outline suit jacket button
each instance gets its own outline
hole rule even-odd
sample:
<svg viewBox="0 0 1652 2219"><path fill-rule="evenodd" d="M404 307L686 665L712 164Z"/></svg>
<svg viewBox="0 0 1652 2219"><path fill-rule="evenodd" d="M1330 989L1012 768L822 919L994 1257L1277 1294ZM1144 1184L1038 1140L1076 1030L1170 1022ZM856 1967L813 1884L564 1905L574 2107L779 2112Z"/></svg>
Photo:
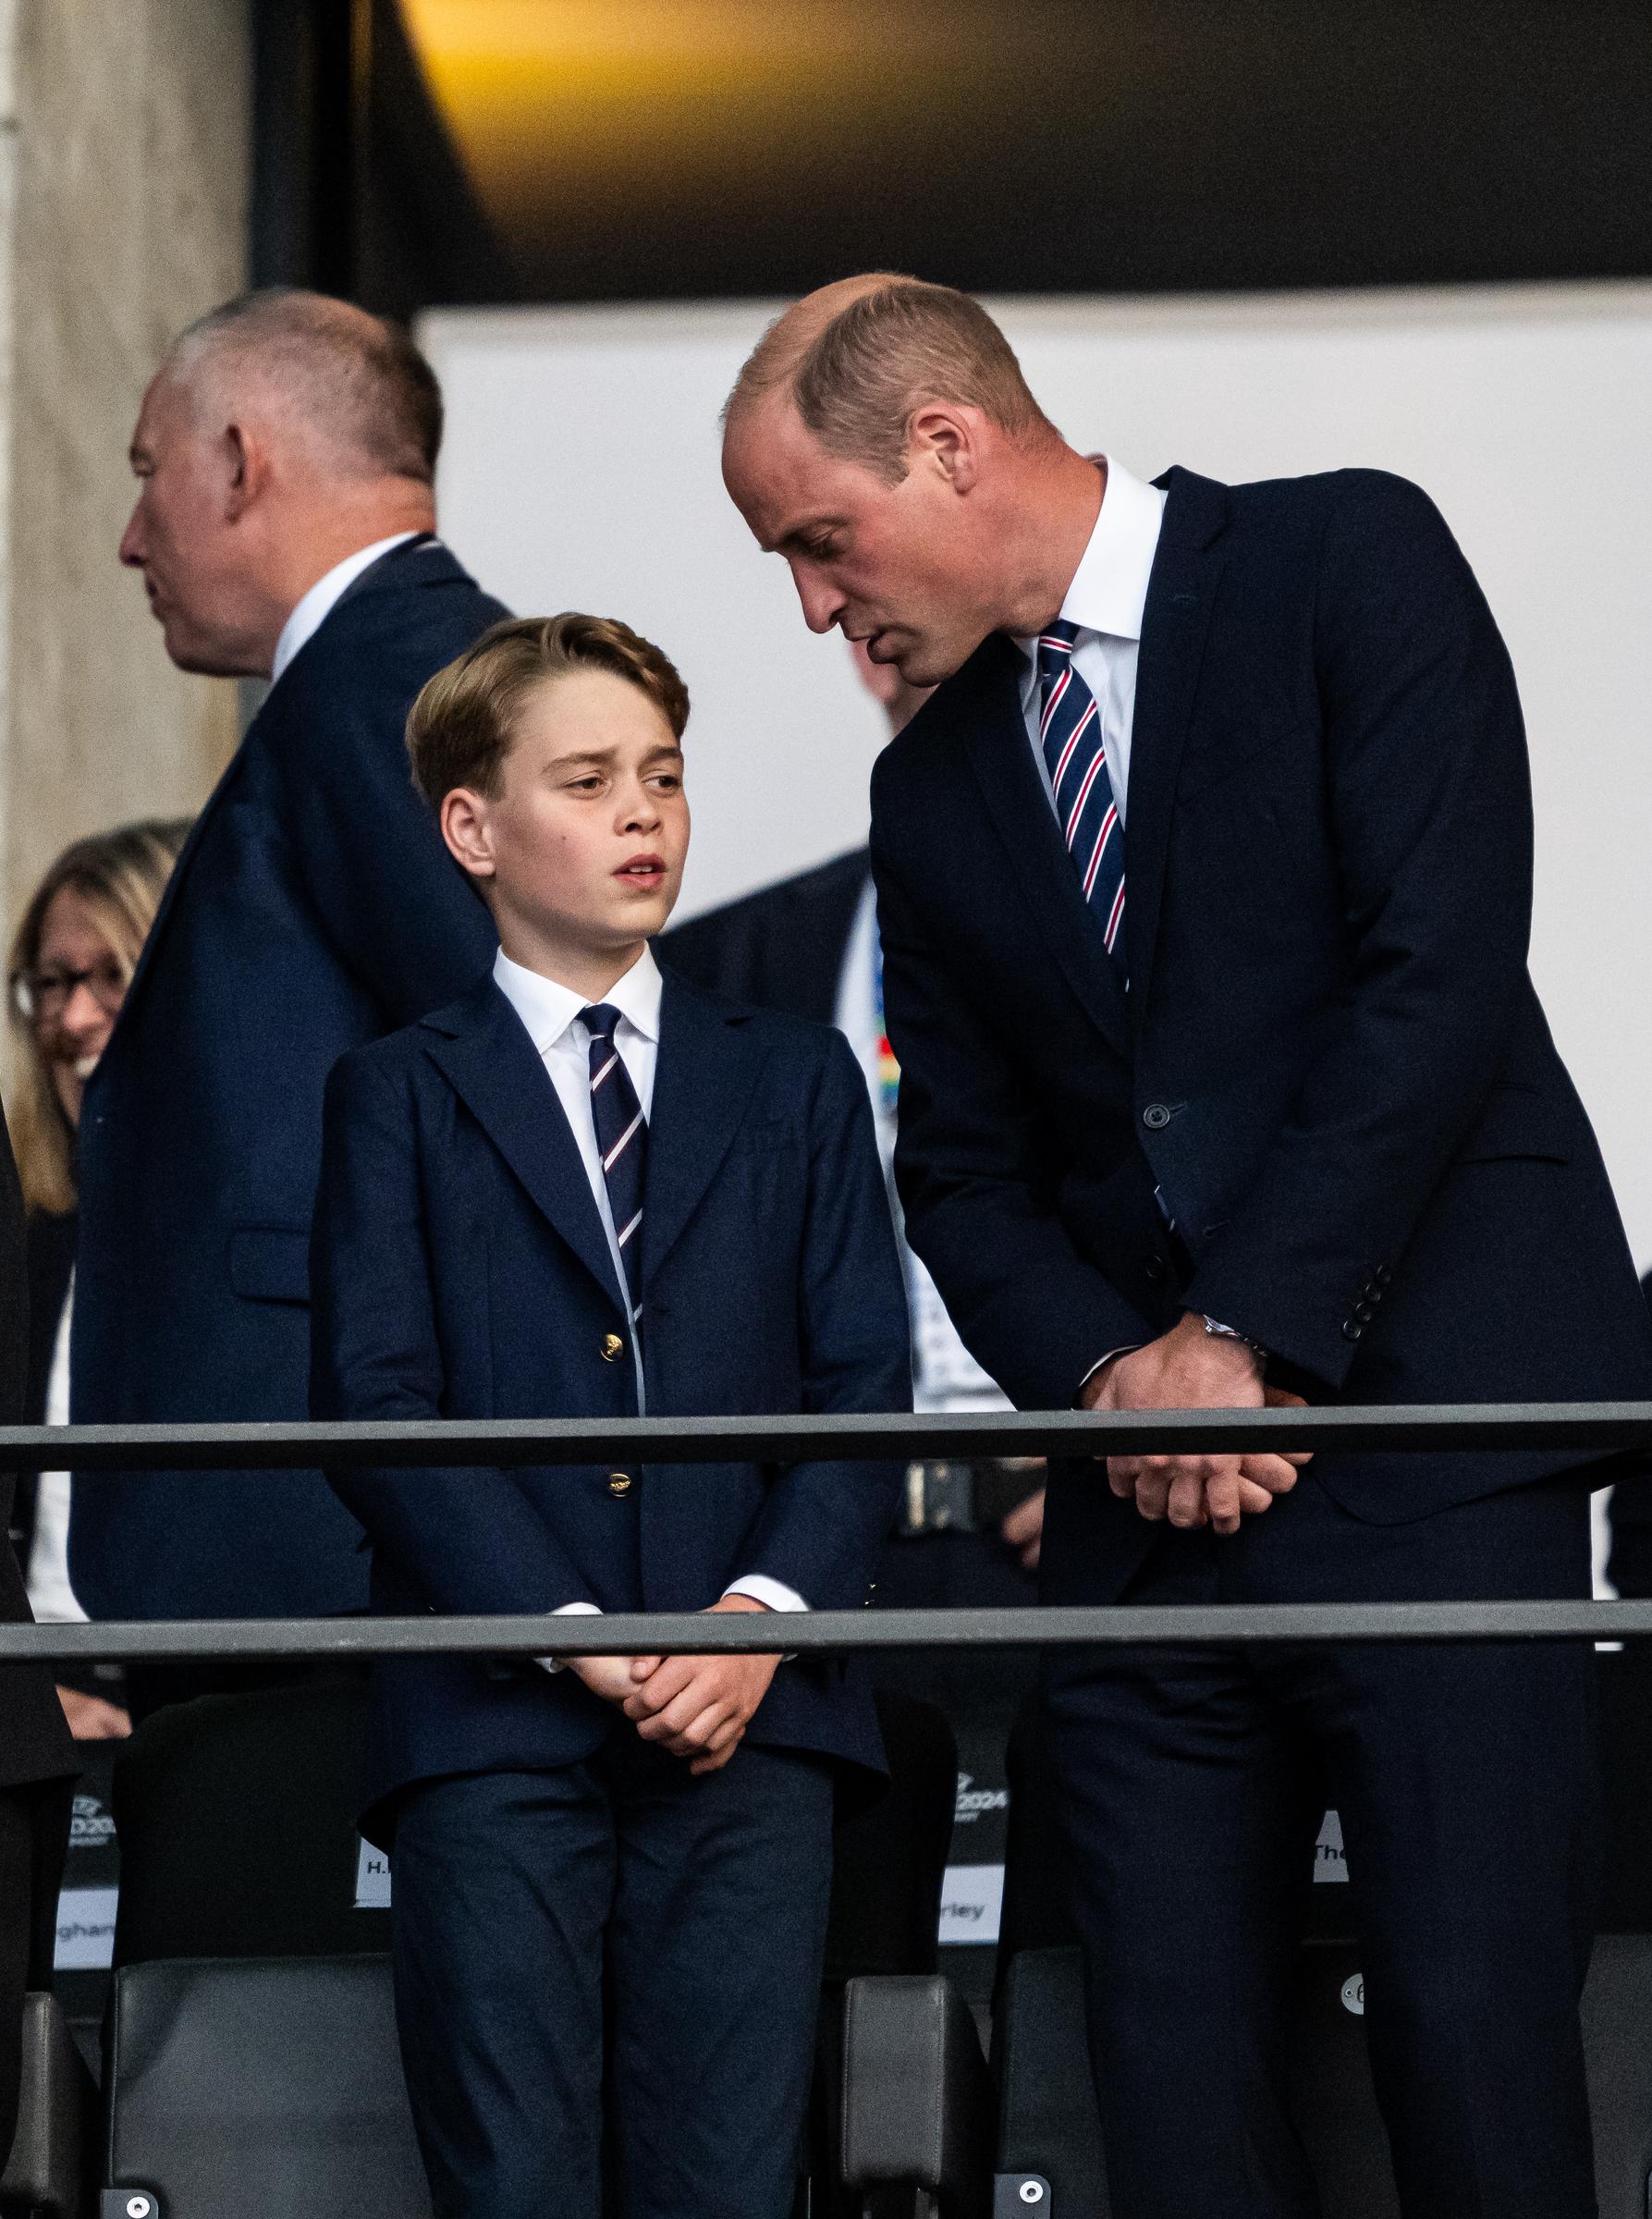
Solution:
<svg viewBox="0 0 1652 2219"><path fill-rule="evenodd" d="M1362 1303L1356 1306L1354 1316L1362 1323L1367 1323L1371 1321L1375 1314L1372 1305L1368 1303Z"/></svg>
<svg viewBox="0 0 1652 2219"><path fill-rule="evenodd" d="M1364 1301L1370 1303L1379 1302L1382 1297L1382 1289L1373 1281L1365 1285L1363 1295Z"/></svg>
<svg viewBox="0 0 1652 2219"><path fill-rule="evenodd" d="M604 1360L611 1363L617 1361L624 1351L624 1342L622 1337L611 1332L604 1336L601 1345L601 1354Z"/></svg>
<svg viewBox="0 0 1652 2219"><path fill-rule="evenodd" d="M614 1497L624 1497L630 1490L633 1483L630 1475L618 1472L609 1474L607 1483L608 1490Z"/></svg>
<svg viewBox="0 0 1652 2219"><path fill-rule="evenodd" d="M1164 1281L1167 1272L1167 1266L1164 1259L1156 1255L1148 1257L1144 1267L1144 1275L1150 1285L1157 1286Z"/></svg>
<svg viewBox="0 0 1652 2219"><path fill-rule="evenodd" d="M1156 1132L1163 1130L1171 1122L1172 1113L1166 1104L1155 1102L1146 1106L1142 1113L1143 1123L1148 1130Z"/></svg>
<svg viewBox="0 0 1652 2219"><path fill-rule="evenodd" d="M1352 1342L1356 1342L1362 1338L1363 1325L1350 1318L1342 1326L1343 1337Z"/></svg>
<svg viewBox="0 0 1652 2219"><path fill-rule="evenodd" d="M1378 1266L1376 1270L1375 1276L1379 1284L1385 1288L1391 1283L1392 1273L1388 1268Z"/></svg>

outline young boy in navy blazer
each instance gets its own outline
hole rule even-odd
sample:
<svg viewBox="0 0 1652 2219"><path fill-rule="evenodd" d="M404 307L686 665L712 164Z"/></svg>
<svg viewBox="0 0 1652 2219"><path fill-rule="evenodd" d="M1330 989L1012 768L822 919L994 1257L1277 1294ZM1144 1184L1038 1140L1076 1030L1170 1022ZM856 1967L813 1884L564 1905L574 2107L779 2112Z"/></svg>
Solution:
<svg viewBox="0 0 1652 2219"><path fill-rule="evenodd" d="M869 1701L832 1665L765 1657L599 1659L570 1653L577 1613L615 1610L755 1612L858 1606L898 1501L892 1467L826 1460L803 1465L339 1473L334 1483L367 1531L378 1611L547 1613L547 1659L519 1667L451 1657L385 1661L377 1670L370 1832L393 1853L395 1990L404 2063L438 2219L599 2219L605 2190L624 2219L787 2219L809 2078L829 1880L834 1781L877 1773L882 1757ZM423 690L408 726L414 774L455 856L490 903L502 945L493 973L452 1006L343 1059L330 1079L312 1253L315 1414L337 1419L881 1411L910 1407L905 1306L863 1077L835 1032L707 996L658 971L647 945L674 906L690 834L680 753L688 694L667 657L619 623L572 615L498 624Z"/></svg>

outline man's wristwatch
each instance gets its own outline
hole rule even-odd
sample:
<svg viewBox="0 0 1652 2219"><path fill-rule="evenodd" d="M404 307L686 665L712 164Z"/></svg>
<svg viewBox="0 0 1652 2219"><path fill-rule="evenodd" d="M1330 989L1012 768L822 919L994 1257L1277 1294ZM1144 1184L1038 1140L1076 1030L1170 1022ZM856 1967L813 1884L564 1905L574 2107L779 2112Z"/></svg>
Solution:
<svg viewBox="0 0 1652 2219"><path fill-rule="evenodd" d="M1231 1327L1205 1314L1201 1314L1205 1333L1211 1337L1232 1339L1242 1342L1265 1365L1270 1354L1263 1345Z"/></svg>

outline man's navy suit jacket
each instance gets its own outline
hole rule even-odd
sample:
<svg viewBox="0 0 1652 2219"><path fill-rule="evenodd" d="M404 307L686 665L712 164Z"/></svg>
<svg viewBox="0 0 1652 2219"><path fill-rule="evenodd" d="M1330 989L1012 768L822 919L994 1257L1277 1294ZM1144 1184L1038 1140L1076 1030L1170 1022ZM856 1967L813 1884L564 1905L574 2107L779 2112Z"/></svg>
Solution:
<svg viewBox="0 0 1652 2219"><path fill-rule="evenodd" d="M587 1175L551 1080L520 1020L489 976L456 1003L342 1060L329 1083L313 1242L314 1415L324 1418L623 1417L638 1410L630 1329ZM667 973L645 1174L640 1304L649 1415L740 1415L904 1410L912 1406L904 1293L862 1073L834 1031L704 995ZM859 1607L899 1501L899 1471L889 1465L826 1460L780 1468L747 1464L621 1467L631 1485L617 1494L610 1466L336 1474L333 1483L370 1536L374 1607L393 1612L532 1613L583 1600L611 1612L701 1610L740 1575L769 1575L824 1610ZM372 1775L375 1801L412 1780L457 1772L561 1765L588 1756L610 1732L636 1730L569 1673L435 1657L380 1662ZM846 1686L838 1665L783 1664L750 1729L752 1738L876 1770L882 1759L869 1697Z"/></svg>
<svg viewBox="0 0 1652 2219"><path fill-rule="evenodd" d="M78 1422L294 1420L305 1415L309 1362L307 1242L319 1161L323 1086L338 1056L451 998L489 959L495 939L487 913L450 860L410 778L402 732L420 686L505 613L436 541L393 549L346 594L275 686L195 828L173 876L109 1045L87 1089L80 1141L81 1218L72 1352L72 1407ZM351 1523L318 1473L97 1475L76 1488L70 1556L75 1588L94 1617L308 1614L346 1611L365 1602L365 1575Z"/></svg>
<svg viewBox="0 0 1652 2219"><path fill-rule="evenodd" d="M1652 1334L1592 1128L1553 1045L1526 970L1534 836L1523 724L1510 660L1471 570L1432 503L1407 482L1370 471L1230 487L1173 469L1140 642L1126 829L1128 993L1082 895L1031 751L1018 694L1024 661L1008 638L991 635L882 754L873 775L873 840L890 1036L903 1071L897 1170L909 1233L973 1353L1021 1406L1067 1407L1105 1353L1156 1337L1184 1310L1213 1315L1275 1352L1281 1373L1317 1400L1385 1404L1652 1395ZM1319 1454L1314 1469L1342 1507L1366 1521L1401 1521L1564 1466L1563 1454ZM1087 1468L1053 1484L1044 1561L1056 1599L1102 1600L1127 1580L1154 1530ZM1156 1187L1174 1218L1187 1261L1168 1238Z"/></svg>

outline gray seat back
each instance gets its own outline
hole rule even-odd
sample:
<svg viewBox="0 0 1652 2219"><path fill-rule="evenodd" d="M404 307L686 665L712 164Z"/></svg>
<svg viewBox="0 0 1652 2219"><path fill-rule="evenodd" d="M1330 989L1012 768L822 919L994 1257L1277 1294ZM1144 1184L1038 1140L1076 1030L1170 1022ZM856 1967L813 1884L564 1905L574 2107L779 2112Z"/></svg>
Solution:
<svg viewBox="0 0 1652 2219"><path fill-rule="evenodd" d="M104 2084L105 2184L153 2191L163 2219L422 2219L431 2207L412 2129L397 2047L387 1958L361 1956L321 1959L208 1959L152 1962L117 1971L112 1998Z"/></svg>

